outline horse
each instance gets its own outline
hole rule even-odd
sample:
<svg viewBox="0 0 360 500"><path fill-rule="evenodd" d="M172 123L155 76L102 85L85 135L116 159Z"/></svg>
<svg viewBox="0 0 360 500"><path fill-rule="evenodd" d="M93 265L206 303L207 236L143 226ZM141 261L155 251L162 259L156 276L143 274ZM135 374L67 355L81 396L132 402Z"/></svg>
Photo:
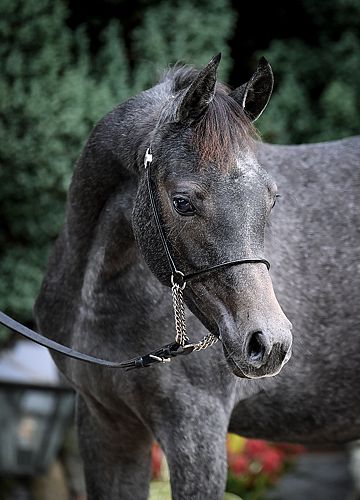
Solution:
<svg viewBox="0 0 360 500"><path fill-rule="evenodd" d="M253 124L269 102L273 87L272 67L263 57L249 81L234 89L216 80L220 54L200 70L179 64L167 71L159 83L116 107L95 125L77 163L69 190L65 223L56 242L35 307L38 328L47 337L87 353L117 360L136 356L174 339L172 285L185 338L179 341L182 347L205 345L198 339L211 336L213 346L166 362L166 356L152 356L157 362L150 368L128 371L87 364L54 353L56 364L77 393L77 426L89 500L147 499L151 465L150 451L154 438L160 444L168 461L173 499L223 499L226 479L226 436L228 431L251 437L300 443L341 443L360 436L360 396L357 387L360 368L359 304L360 277L359 167L360 137L316 144L281 146L262 143Z"/></svg>

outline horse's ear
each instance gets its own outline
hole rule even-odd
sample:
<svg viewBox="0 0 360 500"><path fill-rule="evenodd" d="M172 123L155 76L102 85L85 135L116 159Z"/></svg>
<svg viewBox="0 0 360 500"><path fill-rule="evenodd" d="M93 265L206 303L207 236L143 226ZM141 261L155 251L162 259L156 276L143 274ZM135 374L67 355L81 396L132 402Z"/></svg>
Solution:
<svg viewBox="0 0 360 500"><path fill-rule="evenodd" d="M221 57L221 52L211 59L209 63L201 70L188 89L184 96L177 113L177 118L179 121L194 120L201 116L214 96L217 74L217 70Z"/></svg>
<svg viewBox="0 0 360 500"><path fill-rule="evenodd" d="M266 59L263 56L259 61L255 72L249 81L234 90L229 95L240 104L251 120L254 121L258 119L266 107L271 97L274 82L273 73L270 65Z"/></svg>

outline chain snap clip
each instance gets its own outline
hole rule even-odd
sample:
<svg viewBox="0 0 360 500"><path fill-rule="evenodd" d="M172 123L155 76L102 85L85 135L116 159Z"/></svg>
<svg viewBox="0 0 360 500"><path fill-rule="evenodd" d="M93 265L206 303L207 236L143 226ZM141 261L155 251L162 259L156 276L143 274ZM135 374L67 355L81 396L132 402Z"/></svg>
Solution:
<svg viewBox="0 0 360 500"><path fill-rule="evenodd" d="M186 281L184 281L184 274L180 271L176 270L171 276L171 283L172 287L177 286L183 291L185 289L186 285Z"/></svg>

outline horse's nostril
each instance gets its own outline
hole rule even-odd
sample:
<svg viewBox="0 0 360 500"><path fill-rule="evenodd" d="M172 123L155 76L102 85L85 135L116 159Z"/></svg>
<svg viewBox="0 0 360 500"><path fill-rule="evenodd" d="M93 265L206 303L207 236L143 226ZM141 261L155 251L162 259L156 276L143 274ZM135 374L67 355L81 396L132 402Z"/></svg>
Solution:
<svg viewBox="0 0 360 500"><path fill-rule="evenodd" d="M258 331L253 333L249 337L247 348L247 354L250 362L263 362L266 350L262 332Z"/></svg>

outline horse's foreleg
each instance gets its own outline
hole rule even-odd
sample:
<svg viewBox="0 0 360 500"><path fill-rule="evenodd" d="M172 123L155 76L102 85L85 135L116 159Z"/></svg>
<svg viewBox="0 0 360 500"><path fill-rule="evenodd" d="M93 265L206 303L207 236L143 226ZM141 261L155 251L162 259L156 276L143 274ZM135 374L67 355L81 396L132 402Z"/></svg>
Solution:
<svg viewBox="0 0 360 500"><path fill-rule="evenodd" d="M87 404L82 398L78 396L77 417L80 451L83 458L88 500L147 500L151 468L151 449L152 437L149 432L131 411L127 407L121 408L121 417L109 415L102 409L90 402L90 410Z"/></svg>
<svg viewBox="0 0 360 500"><path fill-rule="evenodd" d="M222 415L221 408L211 407L202 412L194 401L193 412L187 415L182 408L173 413L173 419L162 423L161 427L156 432L158 439L166 455L169 467L173 500L223 500L227 473L226 448L227 418Z"/></svg>

